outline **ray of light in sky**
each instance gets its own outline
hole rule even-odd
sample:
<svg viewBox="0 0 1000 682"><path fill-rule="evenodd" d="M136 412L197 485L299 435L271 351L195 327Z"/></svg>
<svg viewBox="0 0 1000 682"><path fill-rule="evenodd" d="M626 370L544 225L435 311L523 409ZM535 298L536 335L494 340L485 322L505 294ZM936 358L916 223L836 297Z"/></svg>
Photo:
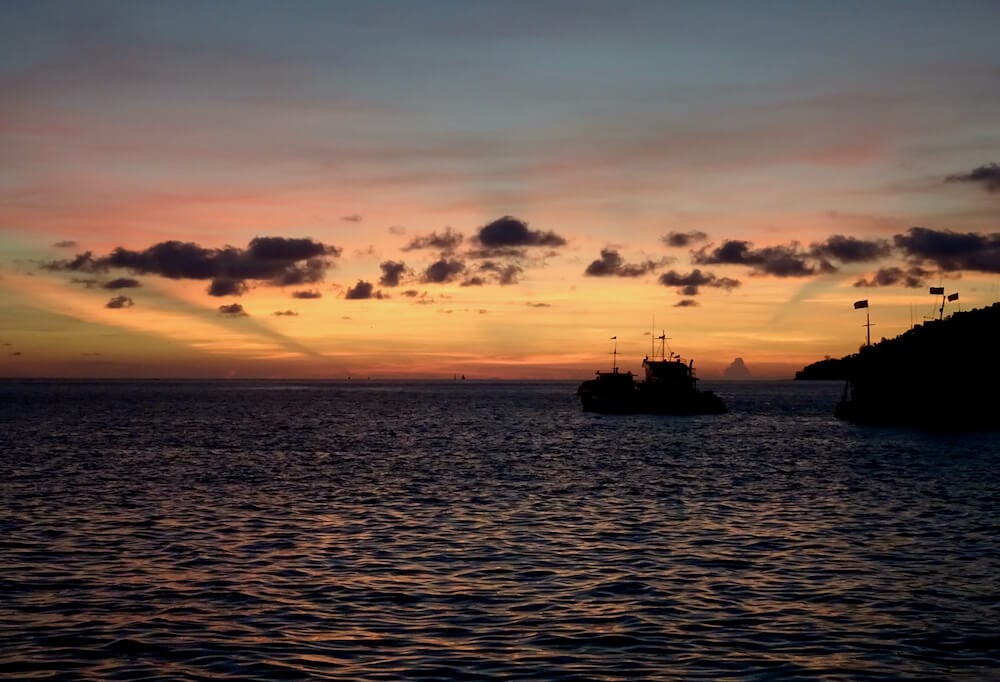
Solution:
<svg viewBox="0 0 1000 682"><path fill-rule="evenodd" d="M427 2L408 3L264 2L9 2L0 11L0 376L477 377L576 378L608 364L609 338L616 335L624 368L635 370L662 328L681 355L695 358L702 377L717 377L739 356L756 377L788 377L808 362L855 351L865 335L851 302L869 298L875 338L893 336L938 311L929 285L961 293L954 310L996 302L1000 277L1000 54L995 37L1000 5L990 2Z"/></svg>

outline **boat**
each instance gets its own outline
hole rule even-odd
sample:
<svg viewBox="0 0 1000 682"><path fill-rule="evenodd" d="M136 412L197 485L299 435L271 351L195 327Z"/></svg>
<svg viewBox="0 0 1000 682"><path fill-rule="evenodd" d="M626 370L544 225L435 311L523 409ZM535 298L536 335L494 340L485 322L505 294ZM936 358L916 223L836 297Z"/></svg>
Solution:
<svg viewBox="0 0 1000 682"><path fill-rule="evenodd" d="M620 372L616 363L617 350L614 351L615 361L610 372L597 370L595 378L582 382L577 390L584 411L615 414L643 413L665 415L721 414L727 411L724 401L712 391L698 389L692 360L684 362L679 355L671 352L669 356L664 355L662 342L660 359L654 359L647 355L643 360L644 378L638 382L632 372ZM666 342L665 334L657 339Z"/></svg>

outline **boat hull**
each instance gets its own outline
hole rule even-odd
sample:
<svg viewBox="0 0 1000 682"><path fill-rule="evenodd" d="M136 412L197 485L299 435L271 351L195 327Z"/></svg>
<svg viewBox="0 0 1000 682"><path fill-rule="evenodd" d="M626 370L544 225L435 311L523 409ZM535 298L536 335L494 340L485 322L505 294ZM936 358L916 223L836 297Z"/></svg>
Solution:
<svg viewBox="0 0 1000 682"><path fill-rule="evenodd" d="M577 391L584 411L611 414L639 414L678 415L723 414L728 411L723 400L711 391L673 392L658 389L640 384L625 388L617 387L611 390L604 388L595 379L582 383Z"/></svg>

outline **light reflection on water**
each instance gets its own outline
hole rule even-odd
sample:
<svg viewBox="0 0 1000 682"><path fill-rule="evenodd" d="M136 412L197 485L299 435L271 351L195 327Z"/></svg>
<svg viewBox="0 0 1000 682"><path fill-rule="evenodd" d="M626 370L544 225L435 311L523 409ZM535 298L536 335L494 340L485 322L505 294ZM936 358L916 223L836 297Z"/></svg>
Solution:
<svg viewBox="0 0 1000 682"><path fill-rule="evenodd" d="M840 385L751 382L717 385L731 412L711 417L604 416L582 413L567 383L129 383L0 383L5 440L0 465L0 675L13 677L435 679L809 678L826 679L983 678L1000 664L998 474L1000 443L996 434L936 434L847 426L830 415Z"/></svg>

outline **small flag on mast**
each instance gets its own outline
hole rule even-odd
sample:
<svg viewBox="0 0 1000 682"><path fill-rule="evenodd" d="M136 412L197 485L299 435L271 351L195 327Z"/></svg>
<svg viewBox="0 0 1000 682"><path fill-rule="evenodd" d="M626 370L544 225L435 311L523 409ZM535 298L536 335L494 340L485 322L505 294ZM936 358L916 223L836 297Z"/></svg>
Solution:
<svg viewBox="0 0 1000 682"><path fill-rule="evenodd" d="M959 299L959 295L957 292L949 295L948 294L947 300L950 301L954 301Z"/></svg>
<svg viewBox="0 0 1000 682"><path fill-rule="evenodd" d="M854 308L857 309L864 308L868 308L868 300L866 299L854 302Z"/></svg>
<svg viewBox="0 0 1000 682"><path fill-rule="evenodd" d="M930 287L930 291L929 289L931 295L944 295L944 287Z"/></svg>

